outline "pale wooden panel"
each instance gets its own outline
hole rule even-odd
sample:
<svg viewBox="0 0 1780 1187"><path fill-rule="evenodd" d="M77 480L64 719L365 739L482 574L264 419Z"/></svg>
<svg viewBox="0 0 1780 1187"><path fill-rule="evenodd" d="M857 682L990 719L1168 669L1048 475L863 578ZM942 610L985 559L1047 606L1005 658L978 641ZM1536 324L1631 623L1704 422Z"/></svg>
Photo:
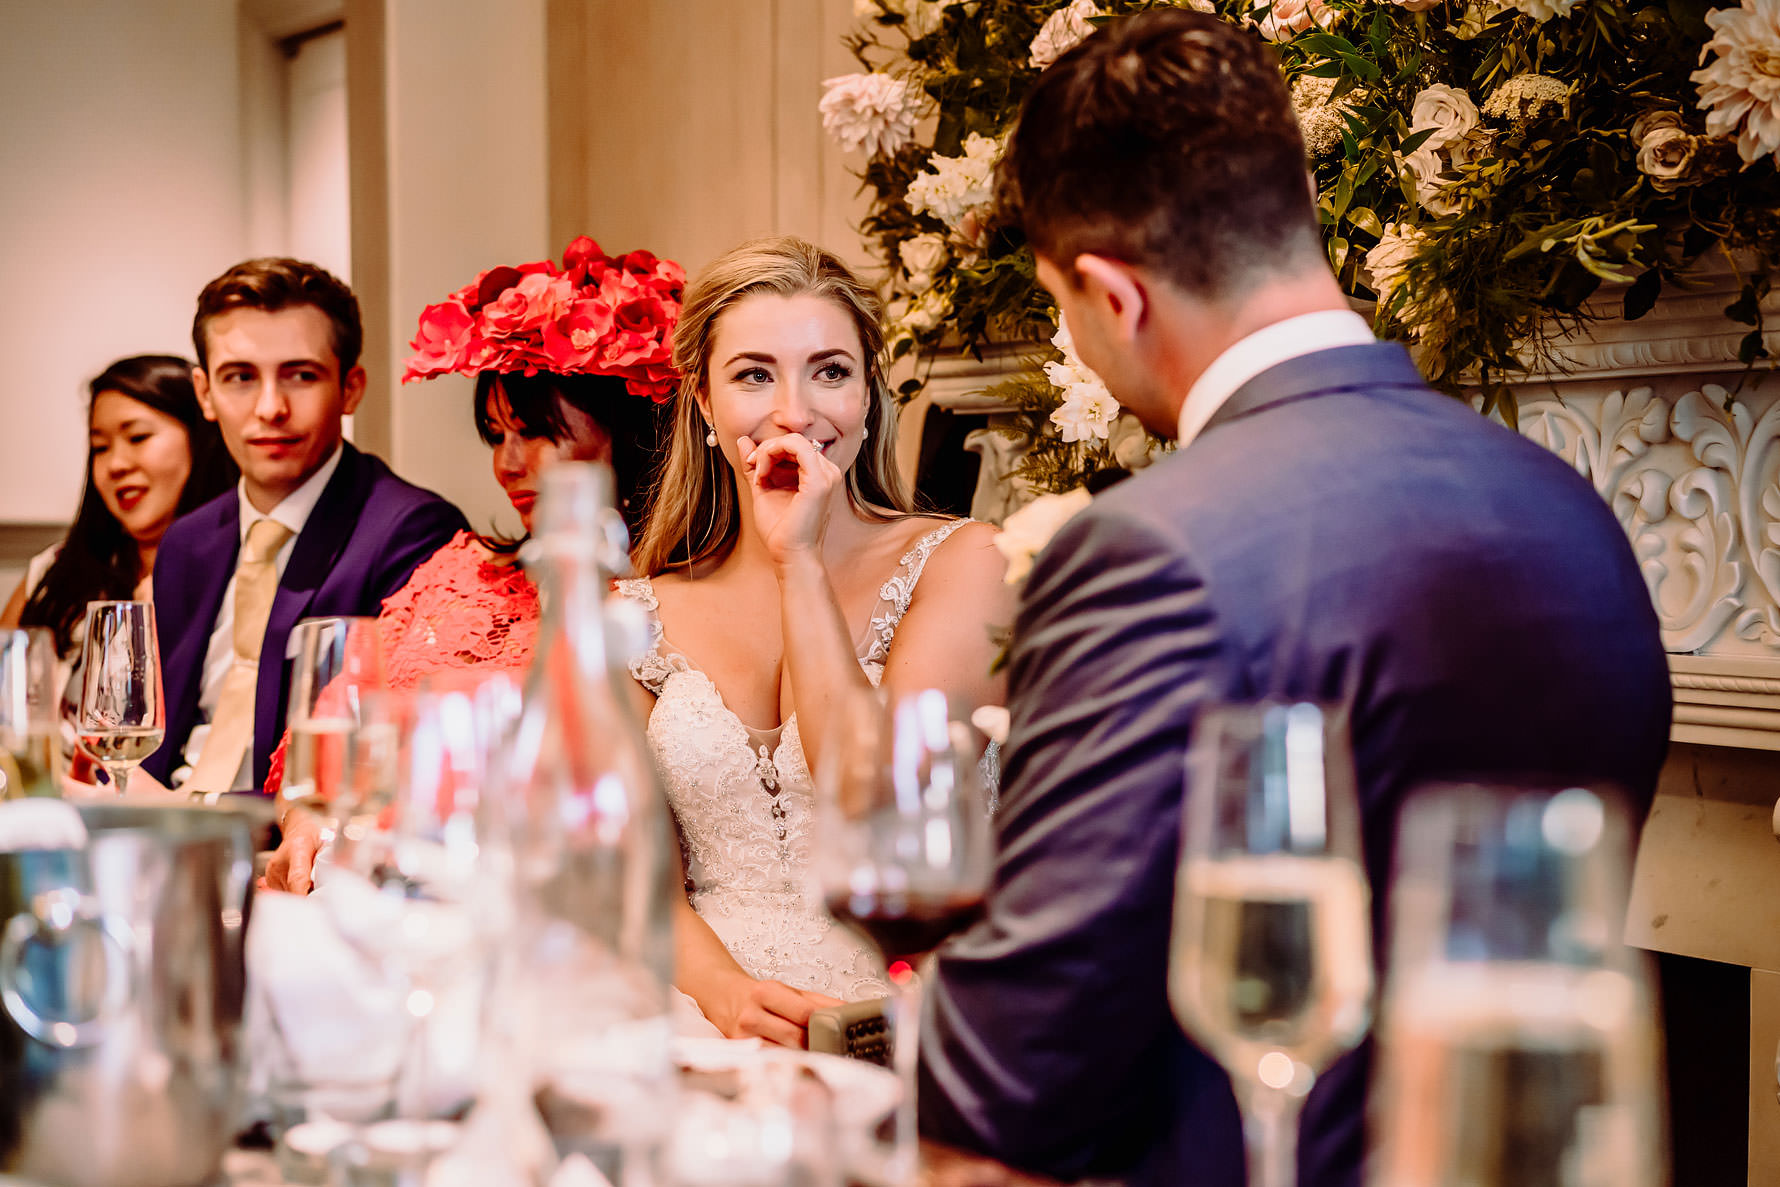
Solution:
<svg viewBox="0 0 1780 1187"><path fill-rule="evenodd" d="M671 4L612 5L550 0L551 228L558 238L588 232L610 249L646 248L679 260L692 272L745 238L774 233L797 233L831 248L855 265L867 264L855 227L865 208L855 172L864 161L848 158L824 135L818 110L822 80L857 68L841 42L852 18L852 0L678 0Z"/></svg>
<svg viewBox="0 0 1780 1187"><path fill-rule="evenodd" d="M673 3L589 5L585 13L588 169L586 230L611 251L643 247L681 261L691 273L741 239L774 232L774 33L772 0L677 0Z"/></svg>
<svg viewBox="0 0 1780 1187"><path fill-rule="evenodd" d="M1659 779L1658 793L1641 838L1627 922L1627 940L1644 948L1753 967L1780 968L1780 849L1772 829L1772 810L1780 779L1780 754L1675 743Z"/></svg>

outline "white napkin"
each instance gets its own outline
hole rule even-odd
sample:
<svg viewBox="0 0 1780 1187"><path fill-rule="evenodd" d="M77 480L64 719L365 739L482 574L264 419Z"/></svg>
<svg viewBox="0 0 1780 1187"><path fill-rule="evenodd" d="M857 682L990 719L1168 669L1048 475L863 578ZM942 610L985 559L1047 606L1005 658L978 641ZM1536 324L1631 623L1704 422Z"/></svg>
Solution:
<svg viewBox="0 0 1780 1187"><path fill-rule="evenodd" d="M41 797L0 801L0 852L53 849L78 849L86 847L88 835L78 809L64 800Z"/></svg>
<svg viewBox="0 0 1780 1187"><path fill-rule="evenodd" d="M343 878L335 878L308 897L269 892L257 896L245 946L251 994L248 1021L252 1089L261 1094L283 1083L316 1088L315 1098L376 1099L361 1092L335 1091L393 1083L402 1067L412 1020L404 1006L408 988L368 959L341 936L338 907L329 897L343 897L354 909L366 907ZM428 1106L444 1112L474 1094L483 985L480 977L463 976L441 987L427 1019L426 1077Z"/></svg>

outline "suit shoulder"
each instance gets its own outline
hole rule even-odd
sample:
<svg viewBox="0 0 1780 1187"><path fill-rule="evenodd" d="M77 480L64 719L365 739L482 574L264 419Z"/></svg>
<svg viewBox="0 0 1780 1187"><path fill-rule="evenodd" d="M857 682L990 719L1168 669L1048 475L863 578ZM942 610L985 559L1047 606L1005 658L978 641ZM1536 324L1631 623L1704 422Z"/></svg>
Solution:
<svg viewBox="0 0 1780 1187"><path fill-rule="evenodd" d="M177 554L185 548L194 545L224 527L230 512L238 505L239 495L233 487L174 520L165 533L159 546L159 555Z"/></svg>
<svg viewBox="0 0 1780 1187"><path fill-rule="evenodd" d="M368 515L387 520L403 519L417 511L427 510L461 521L462 515L455 506L439 494L396 475L382 459L370 454L360 454L369 479L364 485L364 504L361 517Z"/></svg>

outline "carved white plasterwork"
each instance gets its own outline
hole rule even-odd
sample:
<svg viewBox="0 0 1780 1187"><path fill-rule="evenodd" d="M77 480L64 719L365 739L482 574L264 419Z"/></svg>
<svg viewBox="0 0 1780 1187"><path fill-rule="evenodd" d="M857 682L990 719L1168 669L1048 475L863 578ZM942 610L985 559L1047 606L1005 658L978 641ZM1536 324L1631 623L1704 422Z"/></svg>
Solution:
<svg viewBox="0 0 1780 1187"><path fill-rule="evenodd" d="M1657 609L1671 663L1676 702L1675 737L1689 741L1780 750L1780 379L1763 368L1748 372L1736 362L1738 345L1749 328L1727 320L1721 310L1736 296L1737 279L1725 268L1686 292L1667 297L1643 320L1605 320L1560 345L1561 371L1530 377L1518 386L1519 425L1523 433L1566 459L1591 482L1613 509L1632 544ZM1780 356L1780 331L1764 335L1770 352ZM1780 309L1767 308L1768 319L1780 328Z"/></svg>
<svg viewBox="0 0 1780 1187"><path fill-rule="evenodd" d="M1666 292L1653 311L1636 321L1608 317L1555 344L1555 367L1517 382L1520 431L1567 459L1609 503L1631 541L1659 615L1674 678L1676 739L1780 750L1780 377L1763 367L1747 372L1737 361L1738 346L1749 329L1723 315L1740 284L1727 266ZM934 405L963 412L1006 413L984 390L1028 362L1035 348L1007 347L978 359L960 355L935 360L927 375ZM984 455L976 505L990 517L1019 504L1028 494L1010 483L1020 454L987 434L974 446ZM1764 301L1769 355L1780 358L1780 292ZM1623 291L1603 292L1598 309L1611 313L1623 299Z"/></svg>

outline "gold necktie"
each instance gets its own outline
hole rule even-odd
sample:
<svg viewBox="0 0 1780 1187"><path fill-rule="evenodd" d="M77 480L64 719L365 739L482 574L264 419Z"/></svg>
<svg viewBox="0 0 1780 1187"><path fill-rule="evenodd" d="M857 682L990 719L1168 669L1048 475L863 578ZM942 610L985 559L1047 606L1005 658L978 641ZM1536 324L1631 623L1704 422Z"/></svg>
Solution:
<svg viewBox="0 0 1780 1187"><path fill-rule="evenodd" d="M258 665L262 643L278 580L275 557L293 533L284 525L268 517L251 524L241 550L235 575L233 636L234 657L221 688L207 740L186 788L195 792L226 792L232 790L234 779L253 736Z"/></svg>

